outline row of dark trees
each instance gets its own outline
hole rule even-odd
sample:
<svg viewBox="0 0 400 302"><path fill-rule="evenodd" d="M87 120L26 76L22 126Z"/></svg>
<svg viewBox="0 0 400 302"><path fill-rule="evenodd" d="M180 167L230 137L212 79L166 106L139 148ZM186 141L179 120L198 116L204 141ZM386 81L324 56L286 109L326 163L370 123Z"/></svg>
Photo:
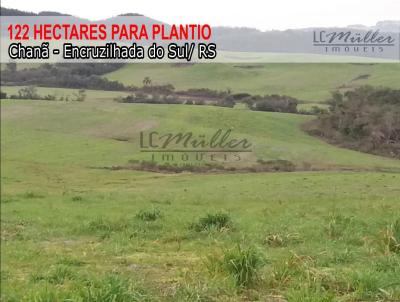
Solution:
<svg viewBox="0 0 400 302"><path fill-rule="evenodd" d="M1 71L1 86L12 85L31 85L51 87L76 88L81 89L96 89L118 91L127 90L127 88L121 83L117 81L111 81L101 76L106 73L111 72L121 67L121 64L98 64L94 63L76 64L41 64L35 68L24 69L18 70L15 63L8 63L5 69Z"/></svg>
<svg viewBox="0 0 400 302"><path fill-rule="evenodd" d="M329 101L330 108L328 113L320 115L318 119L307 126L307 129L312 133L344 146L367 152L391 156L396 158L400 158L400 90L396 90L387 88L374 88L370 86L364 86L357 89L343 93L337 92L333 93L332 97Z"/></svg>
<svg viewBox="0 0 400 302"><path fill-rule="evenodd" d="M161 104L177 104L200 105L212 105L232 108L239 102L247 104L248 108L255 111L283 112L290 113L297 113L297 107L298 101L295 99L290 97L277 95L253 96L247 95L240 99L237 95L232 95L225 92L212 91L207 89L204 96L196 90L192 95L192 90L176 92L170 91L166 93L160 93L160 89L156 88L153 92L148 88L135 90L135 92L125 97L116 100L123 103L138 103Z"/></svg>
<svg viewBox="0 0 400 302"><path fill-rule="evenodd" d="M7 93L3 91L0 91L0 99L5 99L30 100L36 100L59 101L76 101L83 102L86 98L86 92L84 89L80 89L77 93L74 93L70 96L65 96L58 97L54 94L40 95L37 90L36 86L29 86L19 89L17 94L13 94L7 95Z"/></svg>
<svg viewBox="0 0 400 302"><path fill-rule="evenodd" d="M232 94L231 90L221 91L213 90L205 88L197 89L190 89L183 91L175 91L174 85L153 85L152 80L148 77L144 78L142 87L130 86L126 86L117 81L111 81L101 76L122 67L121 64L94 63L76 64L42 64L35 68L25 69L18 70L16 63L9 63L4 70L1 71L1 85L14 85L55 87L120 91L131 91L132 94L124 98L118 100L127 103L179 104L187 104L202 105L206 104L224 107L234 107L237 102L241 102L247 104L249 109L257 111L265 111L297 113L297 106L298 100L288 96L272 95L261 96L244 93Z"/></svg>
<svg viewBox="0 0 400 302"><path fill-rule="evenodd" d="M279 95L273 94L274 95L256 96L245 97L243 101L248 105L249 109L257 111L282 112L291 113L297 113L298 100L292 97L287 96L283 95Z"/></svg>

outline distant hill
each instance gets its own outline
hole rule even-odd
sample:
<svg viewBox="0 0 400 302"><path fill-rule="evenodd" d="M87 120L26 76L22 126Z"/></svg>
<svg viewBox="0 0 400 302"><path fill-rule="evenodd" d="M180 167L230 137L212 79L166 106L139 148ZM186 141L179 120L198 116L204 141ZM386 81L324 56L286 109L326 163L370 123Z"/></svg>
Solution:
<svg viewBox="0 0 400 302"><path fill-rule="evenodd" d="M395 32L399 33L400 31L400 21L380 21L374 26L373 27L374 29L378 29L382 31L389 32Z"/></svg>
<svg viewBox="0 0 400 302"><path fill-rule="evenodd" d="M70 15L52 11L44 11L37 13L30 12L13 9L2 7L0 7L1 12L1 16L70 16Z"/></svg>
<svg viewBox="0 0 400 302"><path fill-rule="evenodd" d="M144 16L142 14L134 13L127 13L118 15L119 16L125 17L126 16Z"/></svg>
<svg viewBox="0 0 400 302"><path fill-rule="evenodd" d="M32 12L28 12L15 9L6 8L4 7L0 7L0 12L1 16L37 16L38 14Z"/></svg>
<svg viewBox="0 0 400 302"><path fill-rule="evenodd" d="M246 52L268 52L291 53L315 53L320 54L321 50L313 45L313 36L312 32L315 28L290 29L281 31L277 30L262 31L253 28L237 27L213 27L213 42L217 43L219 50ZM356 29L359 31L366 32L370 30L380 30L381 32L396 33L396 37L400 30L400 21L394 20L379 21L373 26L368 26L360 24L343 27L336 27L326 28L326 31L347 31L350 29ZM99 22L108 23L130 23L145 24L164 23L137 13L125 13L117 16L95 21L90 21L94 23ZM48 11L37 13L28 12L1 7L1 15L6 16L69 16L69 15L57 12ZM392 49L387 49L384 53L380 53L378 57L385 58L390 58L397 57L398 51L394 46ZM366 52L357 54L366 56L377 55ZM88 20L75 17L77 22L81 21L90 22ZM130 17L135 19L125 18L123 17Z"/></svg>

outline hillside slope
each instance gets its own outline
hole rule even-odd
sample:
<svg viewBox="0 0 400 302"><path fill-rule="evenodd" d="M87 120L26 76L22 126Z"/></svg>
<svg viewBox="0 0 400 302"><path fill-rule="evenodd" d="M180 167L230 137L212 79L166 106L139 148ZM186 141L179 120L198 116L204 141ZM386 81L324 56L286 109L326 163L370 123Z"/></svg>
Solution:
<svg viewBox="0 0 400 302"><path fill-rule="evenodd" d="M259 301L272 301L271 297L282 297L279 301L331 301L379 301L382 297L381 284L385 285L385 298L399 302L400 289L397 283L399 256L387 253L381 235L399 217L399 173L334 171L275 173L255 173L163 174L128 170L92 169L98 167L126 164L130 159L145 159L138 149L139 131L213 133L217 128L233 128L235 136L248 138L254 144L255 156L246 160L281 158L300 163L308 160L314 167L336 169L344 166L359 169L400 168L400 162L331 146L300 131L299 124L313 117L203 106L122 104L111 101L113 93L88 91L88 99L84 102L1 100L1 163L2 277L2 301L88 301L86 294L94 292L95 301L106 301L115 287L115 297L127 297L120 301L176 301L193 301L193 296L203 300L234 301L249 301L249 293ZM214 272L212 264L240 246L254 248L266 262L264 266L256 269L261 281L249 290L237 287L230 271ZM221 229L210 223L199 232L192 228L208 217L221 217L220 213L227 213L229 221ZM148 221L142 213L155 213L155 219ZM57 89L58 93L71 93L73 90Z"/></svg>
<svg viewBox="0 0 400 302"><path fill-rule="evenodd" d="M111 80L117 80L125 84L130 84L141 86L143 78L147 76L152 79L153 84L173 84L177 89L204 88L223 90L230 89L235 92L246 92L254 94L284 94L296 97L307 102L323 102L329 97L332 90L339 89L353 88L362 85L369 84L377 86L386 86L394 88L400 88L400 64L252 64L248 65L222 64L173 65L169 64L127 64L122 68L105 76Z"/></svg>
<svg viewBox="0 0 400 302"><path fill-rule="evenodd" d="M100 167L118 165L125 165L131 160L151 160L150 154L139 152L139 132L153 130L163 133L191 132L195 135L204 134L209 137L219 129L232 129L232 138L247 138L253 145L253 153L247 154L239 164L248 166L253 164L258 160L273 160L277 159L288 160L300 167L306 166L315 169L353 169L400 168L400 161L398 161L335 147L310 136L300 130L300 124L313 117L292 114L257 112L240 109L233 109L204 106L124 104L107 101L88 101L83 103L65 102L19 101L2 101L2 147L5 161L29 161L37 163L87 167Z"/></svg>

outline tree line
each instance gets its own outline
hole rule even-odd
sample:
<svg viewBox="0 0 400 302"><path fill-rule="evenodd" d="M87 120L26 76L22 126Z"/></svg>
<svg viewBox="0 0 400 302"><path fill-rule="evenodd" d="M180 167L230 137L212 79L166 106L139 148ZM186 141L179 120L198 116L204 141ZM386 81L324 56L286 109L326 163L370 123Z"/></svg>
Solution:
<svg viewBox="0 0 400 302"><path fill-rule="evenodd" d="M376 88L369 86L365 86L349 91L343 93L339 92L334 92L328 102L330 107L328 112L320 115L319 118L305 126L306 130L313 134L343 146L371 153L384 155L397 158L400 158L400 90L385 88Z"/></svg>
<svg viewBox="0 0 400 302"><path fill-rule="evenodd" d="M139 87L132 85L127 86L117 81L111 81L101 76L105 74L121 68L121 64L94 63L76 64L67 64L63 63L53 64L43 64L34 68L18 70L16 63L8 63L5 69L1 71L1 86L16 86L20 85L29 86L58 87L65 88L86 89L120 91L128 91L132 93L124 98L119 98L118 101L126 103L176 104L201 105L212 105L232 108L238 103L243 103L247 105L250 110L259 111L298 113L297 108L298 100L292 97L281 95L253 95L246 93L238 93L234 94L229 88L224 91L213 90L206 88L202 88L190 89L182 91L176 91L174 86L170 84L164 85L154 85L150 77L145 77L142 82L143 86ZM14 96L14 98L22 98L20 97Z"/></svg>
<svg viewBox="0 0 400 302"><path fill-rule="evenodd" d="M48 87L77 88L75 89L96 89L118 91L127 90L127 88L121 83L117 81L111 81L102 77L102 75L116 70L121 67L121 64L111 64L105 63L101 64L93 63L83 63L71 64L65 63L51 64L45 63L33 68L18 70L16 63L7 63L5 69L1 71L1 85L4 86L32 85Z"/></svg>

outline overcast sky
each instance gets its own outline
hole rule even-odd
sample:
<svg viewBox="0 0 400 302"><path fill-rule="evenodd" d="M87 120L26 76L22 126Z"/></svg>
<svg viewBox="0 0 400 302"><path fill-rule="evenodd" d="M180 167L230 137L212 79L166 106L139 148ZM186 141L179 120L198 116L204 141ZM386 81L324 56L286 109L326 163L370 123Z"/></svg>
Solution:
<svg viewBox="0 0 400 302"><path fill-rule="evenodd" d="M2 0L1 4L5 7L36 12L47 10L61 12L94 20L104 19L123 13L140 13L158 20L172 24L189 23L208 23L214 26L240 26L253 27L263 30L311 27L340 26L355 24L374 25L377 21L388 20L400 20L400 0L276 0L248 0L244 1L226 0L200 0L196 1L184 0L71 0L64 1L46 0Z"/></svg>

